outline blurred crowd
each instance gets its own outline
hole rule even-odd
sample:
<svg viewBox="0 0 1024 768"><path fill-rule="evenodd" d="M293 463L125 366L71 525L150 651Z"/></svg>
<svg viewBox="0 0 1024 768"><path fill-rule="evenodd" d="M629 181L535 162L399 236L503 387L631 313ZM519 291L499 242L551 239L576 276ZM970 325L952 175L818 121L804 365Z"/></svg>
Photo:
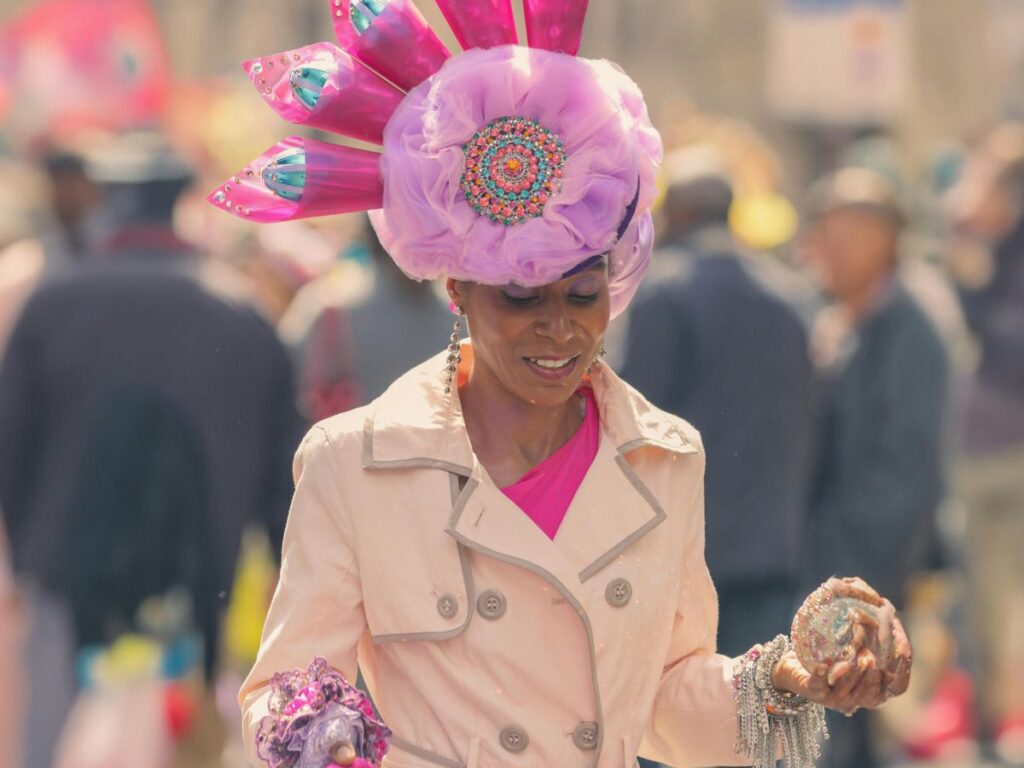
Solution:
<svg viewBox="0 0 1024 768"><path fill-rule="evenodd" d="M310 423L375 399L392 380L446 345L452 318L439 286L408 281L386 255L363 216L255 227L218 213L203 198L235 156L220 158L198 138L182 143L169 131L58 132L0 160L0 691L0 768L243 767L235 693L256 652L290 500L292 454ZM1024 123L1002 122L943 150L928 167L908 172L896 141L880 130L849 135L811 183L795 185L774 148L750 125L693 110L661 126L668 142L655 262L633 307L609 332L609 360L643 395L699 427L707 450L707 559L720 599L719 650L733 656L784 631L802 597L831 574L862 576L901 608L917 652L912 689L879 712L833 719L823 765L834 768L985 761L1024 766L1024 328ZM200 118L213 134L215 113Z"/></svg>

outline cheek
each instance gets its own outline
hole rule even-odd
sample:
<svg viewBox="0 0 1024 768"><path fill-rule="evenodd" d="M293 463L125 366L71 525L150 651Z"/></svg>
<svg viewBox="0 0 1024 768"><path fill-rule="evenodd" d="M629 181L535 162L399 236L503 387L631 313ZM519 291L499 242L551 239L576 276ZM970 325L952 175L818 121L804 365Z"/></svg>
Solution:
<svg viewBox="0 0 1024 768"><path fill-rule="evenodd" d="M492 367L500 365L501 361L515 356L519 343L530 330L532 326L526 313L510 312L501 307L488 306L482 308L470 318L469 329L477 355L487 360Z"/></svg>
<svg viewBox="0 0 1024 768"><path fill-rule="evenodd" d="M587 330L589 335L594 338L602 338L605 334L610 322L610 312L611 306L610 299L606 293L602 299L596 303L591 312L588 312L586 316L581 323Z"/></svg>

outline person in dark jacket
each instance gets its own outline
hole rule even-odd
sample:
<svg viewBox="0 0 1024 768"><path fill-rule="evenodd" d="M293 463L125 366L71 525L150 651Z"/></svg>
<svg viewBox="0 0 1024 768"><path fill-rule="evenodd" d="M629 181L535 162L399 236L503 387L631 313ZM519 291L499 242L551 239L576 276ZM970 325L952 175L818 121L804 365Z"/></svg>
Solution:
<svg viewBox="0 0 1024 768"><path fill-rule="evenodd" d="M261 522L279 546L291 493L290 462L303 428L296 411L293 378L288 356L269 325L244 301L231 299L213 288L194 249L173 234L172 208L192 175L157 136L135 135L121 138L109 152L91 157L90 173L106 186L108 235L103 253L44 284L28 302L13 331L0 368L0 505L11 542L15 570L57 612L62 603L71 617L71 646L109 642L132 626L135 610L147 596L183 585L191 592L197 625L205 637L208 672L216 645L217 615L231 588L243 525ZM60 707L43 692L33 700L29 721L35 731L59 727ZM47 740L34 734L29 741L29 766L50 765L40 750ZM36 659L38 667L64 667L59 658Z"/></svg>
<svg viewBox="0 0 1024 768"><path fill-rule="evenodd" d="M720 598L718 646L724 654L739 654L759 637L785 633L795 605L813 429L814 375L809 355L807 330L796 308L807 293L795 276L772 257L742 248L729 232L728 215L733 195L731 182L707 151L687 150L668 159L674 174L665 199L665 245L657 254L652 276L630 314L623 376L660 407L690 420L701 432L708 455L706 475L706 559Z"/></svg>
<svg viewBox="0 0 1024 768"><path fill-rule="evenodd" d="M962 179L950 196L957 237L953 265L968 325L979 347L980 359L964 398L957 490L966 514L966 562L969 588L968 601L980 666L979 695L983 736L1008 764L1024 766L1024 570L1021 566L1021 551L1024 546L1024 122L1011 122L995 127L971 156Z"/></svg>
<svg viewBox="0 0 1024 768"><path fill-rule="evenodd" d="M908 575L925 565L943 490L942 443L948 369L944 347L934 327L897 281L898 244L903 221L892 187L883 177L864 169L844 169L818 183L812 191L805 257L834 304L820 315L814 338L815 355L826 379L809 527L804 550L804 587L817 584L834 574L861 573L899 604ZM864 712L849 720L830 721L829 766L848 768L869 768L876 765Z"/></svg>

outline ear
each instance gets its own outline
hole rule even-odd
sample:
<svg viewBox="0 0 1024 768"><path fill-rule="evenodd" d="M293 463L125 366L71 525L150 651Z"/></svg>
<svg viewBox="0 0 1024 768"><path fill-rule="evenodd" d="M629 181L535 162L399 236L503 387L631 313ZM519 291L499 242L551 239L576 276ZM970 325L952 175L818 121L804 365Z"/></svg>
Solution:
<svg viewBox="0 0 1024 768"><path fill-rule="evenodd" d="M447 278L446 283L446 291L452 303L459 308L464 308L466 295L466 284L453 278Z"/></svg>

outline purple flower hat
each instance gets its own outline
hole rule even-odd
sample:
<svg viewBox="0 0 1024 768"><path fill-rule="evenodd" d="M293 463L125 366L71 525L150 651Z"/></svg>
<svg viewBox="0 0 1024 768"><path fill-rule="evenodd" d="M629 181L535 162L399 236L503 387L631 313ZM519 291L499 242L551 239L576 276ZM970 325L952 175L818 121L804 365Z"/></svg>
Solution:
<svg viewBox="0 0 1024 768"><path fill-rule="evenodd" d="M638 86L613 63L577 57L587 0L523 0L528 45L518 45L510 0L439 0L438 4L464 51L451 55L410 0L331 0L338 44L320 43L245 63L246 72L271 107L290 122L379 145L380 152L295 137L274 146L210 194L209 202L242 218L270 222L367 210L384 248L408 276L419 281L445 276L492 285L535 286L553 282L597 256L608 255L613 317L628 305L650 261L653 237L651 214L662 147Z"/></svg>

